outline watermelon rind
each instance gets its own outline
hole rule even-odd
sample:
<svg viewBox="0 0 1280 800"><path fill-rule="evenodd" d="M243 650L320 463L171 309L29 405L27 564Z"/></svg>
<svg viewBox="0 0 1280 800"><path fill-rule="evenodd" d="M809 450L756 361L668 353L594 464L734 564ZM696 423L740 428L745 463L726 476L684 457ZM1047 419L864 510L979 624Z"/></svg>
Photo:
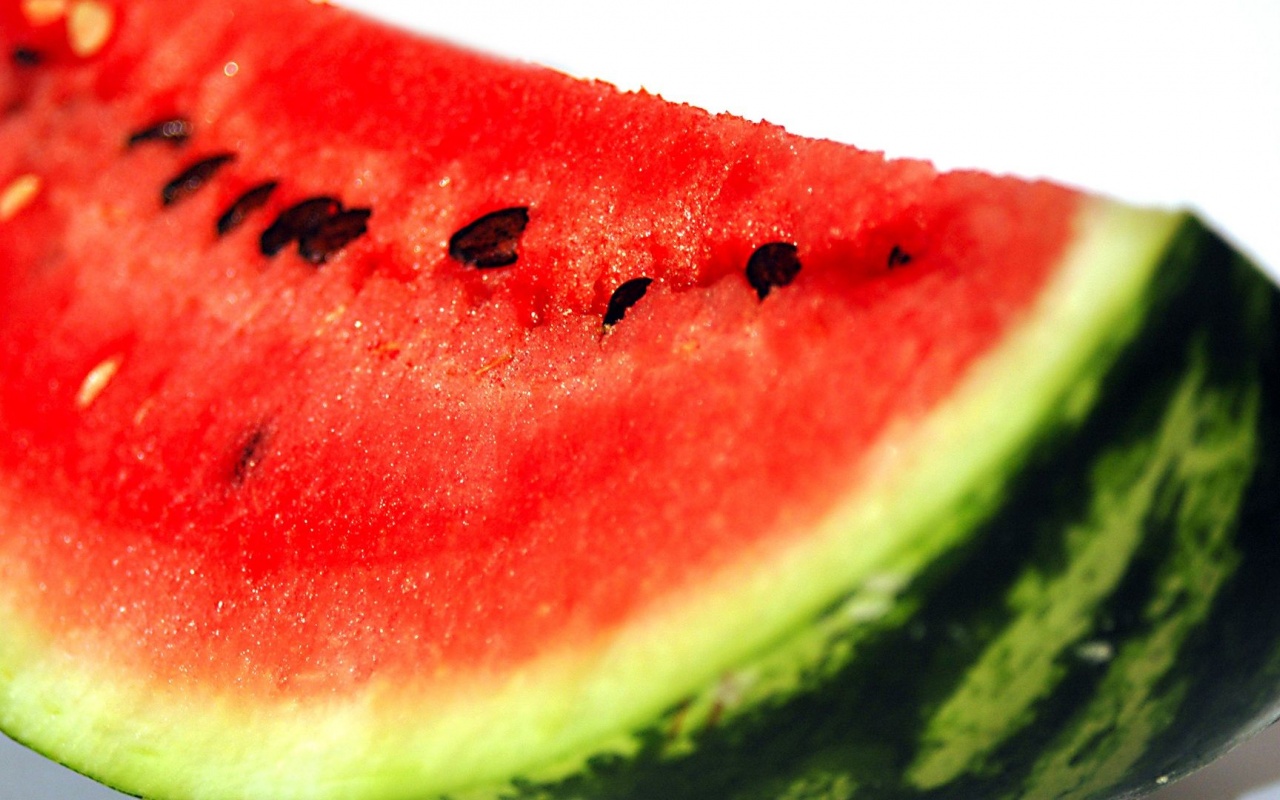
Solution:
<svg viewBox="0 0 1280 800"><path fill-rule="evenodd" d="M371 682L357 694L272 703L176 680L160 687L101 661L99 634L49 633L32 621L13 587L31 576L0 584L0 730L111 785L144 797L416 798L569 797L1098 797L1146 790L1196 765L1273 714L1277 613L1257 612L1257 642L1241 645L1241 624L1276 592L1258 585L1257 570L1277 554L1267 535L1280 517L1263 496L1275 485L1275 290L1193 218L1096 200L1080 211L1073 242L1039 302L926 420L893 428L879 441L846 499L813 530L744 552L734 565L666 599L588 651L555 652L511 673L425 677L414 687ZM14 519L0 482L0 528L19 536L60 510ZM1247 701L1213 692L1224 674L1242 676Z"/></svg>

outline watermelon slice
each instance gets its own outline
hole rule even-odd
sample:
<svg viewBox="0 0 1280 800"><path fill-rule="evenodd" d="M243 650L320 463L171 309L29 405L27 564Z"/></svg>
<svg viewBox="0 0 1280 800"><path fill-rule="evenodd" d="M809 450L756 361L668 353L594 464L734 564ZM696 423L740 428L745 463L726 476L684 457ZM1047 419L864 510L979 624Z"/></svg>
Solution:
<svg viewBox="0 0 1280 800"><path fill-rule="evenodd" d="M899 161L417 39L315 3L27 1L1 5L0 260L0 730L79 770L142 797L631 798L1096 797L1156 787L1269 718L1280 664L1280 590L1271 579L1277 556L1277 292L1194 218L1122 206L1061 187Z"/></svg>

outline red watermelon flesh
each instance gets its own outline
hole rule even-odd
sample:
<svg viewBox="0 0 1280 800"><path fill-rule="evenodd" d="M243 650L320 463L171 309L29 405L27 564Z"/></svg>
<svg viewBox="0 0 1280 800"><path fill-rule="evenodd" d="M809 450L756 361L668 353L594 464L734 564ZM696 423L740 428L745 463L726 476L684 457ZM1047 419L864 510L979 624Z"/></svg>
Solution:
<svg viewBox="0 0 1280 800"><path fill-rule="evenodd" d="M413 38L310 3L114 4L111 39L85 59L44 44L63 22L33 29L12 6L5 11L4 48L40 51L41 64L10 64L3 73L0 183L34 175L39 191L0 226L0 529L0 575L42 625L100 638L112 658L163 677L232 681L261 692L339 691L374 676L507 669L546 651L585 645L729 564L786 546L856 486L864 452L890 429L926 415L1035 302L1072 234L1079 196L1056 186L932 169L682 106ZM259 236L288 205L321 195L369 212L367 230L314 265L291 249L265 257ZM528 209L514 264L482 269L449 256L450 237L485 213ZM772 242L794 243L801 270L762 299L743 273L754 250ZM214 224L243 192L270 180L277 188L238 228L220 236ZM229 156L195 192L165 206L161 189L195 163ZM616 325L601 325L612 291L638 276L653 282ZM130 135L171 117L189 120L188 140L128 142Z"/></svg>

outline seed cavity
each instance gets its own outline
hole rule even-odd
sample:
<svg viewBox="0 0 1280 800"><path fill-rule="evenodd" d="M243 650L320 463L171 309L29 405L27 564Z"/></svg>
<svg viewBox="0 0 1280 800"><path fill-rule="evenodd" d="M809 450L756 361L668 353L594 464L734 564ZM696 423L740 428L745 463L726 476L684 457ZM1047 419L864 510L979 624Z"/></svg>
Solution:
<svg viewBox="0 0 1280 800"><path fill-rule="evenodd" d="M529 217L527 207L511 207L489 213L477 219L455 233L449 241L449 256L464 264L483 269L509 266L518 260L518 243L527 225Z"/></svg>
<svg viewBox="0 0 1280 800"><path fill-rule="evenodd" d="M627 310L637 303L646 293L653 279L646 277L638 277L627 281L617 287L611 295L603 320L603 326L610 327L623 319Z"/></svg>
<svg viewBox="0 0 1280 800"><path fill-rule="evenodd" d="M299 254L303 259L312 264L318 266L326 262L329 256L339 251L348 244L367 232L367 222L371 215L371 208L358 208L341 211L325 219L318 226L299 237Z"/></svg>
<svg viewBox="0 0 1280 800"><path fill-rule="evenodd" d="M264 424L256 427L247 435L240 445L237 451L230 478L232 485L238 487L243 484L251 472L255 469L262 459L264 447L270 435L269 427Z"/></svg>
<svg viewBox="0 0 1280 800"><path fill-rule="evenodd" d="M29 68L38 66L43 62L44 58L43 54L39 51L34 49L22 46L16 46L11 52L11 60L16 66L20 67Z"/></svg>
<svg viewBox="0 0 1280 800"><path fill-rule="evenodd" d="M273 257L295 240L299 240L315 231L325 220L342 211L342 205L336 198L325 196L318 196L301 201L283 210L272 224L260 236L260 250L266 256Z"/></svg>
<svg viewBox="0 0 1280 800"><path fill-rule="evenodd" d="M75 399L77 407L82 410L87 409L105 389L117 373L123 362L123 355L114 355L102 361L87 373L80 386Z"/></svg>
<svg viewBox="0 0 1280 800"><path fill-rule="evenodd" d="M67 13L68 0L22 0L22 13L30 24L37 27L54 23L62 19Z"/></svg>
<svg viewBox="0 0 1280 800"><path fill-rule="evenodd" d="M785 286L791 283L801 268L796 245L785 242L772 242L761 246L749 258L745 271L748 282L756 291L760 300L764 300L773 288Z"/></svg>
<svg viewBox="0 0 1280 800"><path fill-rule="evenodd" d="M164 186L161 192L162 205L167 207L187 198L207 184L222 167L234 160L234 154L222 153L198 161L188 167Z"/></svg>
<svg viewBox="0 0 1280 800"><path fill-rule="evenodd" d="M898 245L894 245L889 254L887 261L888 268L891 269L909 264L912 260L912 256L901 249Z"/></svg>
<svg viewBox="0 0 1280 800"><path fill-rule="evenodd" d="M67 9L67 29L68 41L73 52L83 59L97 54L106 44L113 32L115 25L115 15L111 7L101 0L76 0Z"/></svg>
<svg viewBox="0 0 1280 800"><path fill-rule="evenodd" d="M147 142L166 142L176 147L185 143L193 133L193 126L186 118L174 118L157 121L132 133L127 139L126 146L132 148Z"/></svg>
<svg viewBox="0 0 1280 800"><path fill-rule="evenodd" d="M20 176L11 181L0 194L0 222L9 221L33 202L38 195L42 186L42 180L35 174L28 173Z"/></svg>
<svg viewBox="0 0 1280 800"><path fill-rule="evenodd" d="M277 187L277 181L268 181L252 188L240 195L218 219L216 223L216 232L218 237L224 236L239 227L245 220L249 214L263 206Z"/></svg>

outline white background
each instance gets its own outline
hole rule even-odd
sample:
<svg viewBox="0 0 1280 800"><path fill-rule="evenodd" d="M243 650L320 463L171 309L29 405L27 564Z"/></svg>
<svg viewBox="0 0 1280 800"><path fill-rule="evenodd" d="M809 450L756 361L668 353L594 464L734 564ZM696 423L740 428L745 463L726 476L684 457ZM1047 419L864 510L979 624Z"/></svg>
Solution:
<svg viewBox="0 0 1280 800"><path fill-rule="evenodd" d="M1274 272L1280 267L1280 219L1273 193L1280 184L1280 0L1199 2L1038 2L987 0L968 2L743 2L720 4L650 0L634 4L497 2L440 5L391 0L348 0L347 4L489 51L548 64L575 74L602 78L629 90L643 86L668 98L781 124L796 133L845 141L892 155L930 158L943 167L970 167L1054 179L1135 202L1196 208L1238 245ZM1155 794L1156 800L1280 800L1280 730L1272 729L1210 769ZM0 740L0 800L92 800L120 797Z"/></svg>
<svg viewBox="0 0 1280 800"><path fill-rule="evenodd" d="M690 0L654 0L625 4L579 1L424 4L402 0L344 0L344 4L490 51L554 66L576 75L605 79L625 89L645 88L677 101L777 123L800 135L834 139L892 155L928 158L943 167L970 167L1054 179L1139 203L1198 208L1261 262L1280 269L1280 221L1273 195L1280 173L1280 3L1275 0L1026 2L1021 0L846 2L774 2L700 3Z"/></svg>

